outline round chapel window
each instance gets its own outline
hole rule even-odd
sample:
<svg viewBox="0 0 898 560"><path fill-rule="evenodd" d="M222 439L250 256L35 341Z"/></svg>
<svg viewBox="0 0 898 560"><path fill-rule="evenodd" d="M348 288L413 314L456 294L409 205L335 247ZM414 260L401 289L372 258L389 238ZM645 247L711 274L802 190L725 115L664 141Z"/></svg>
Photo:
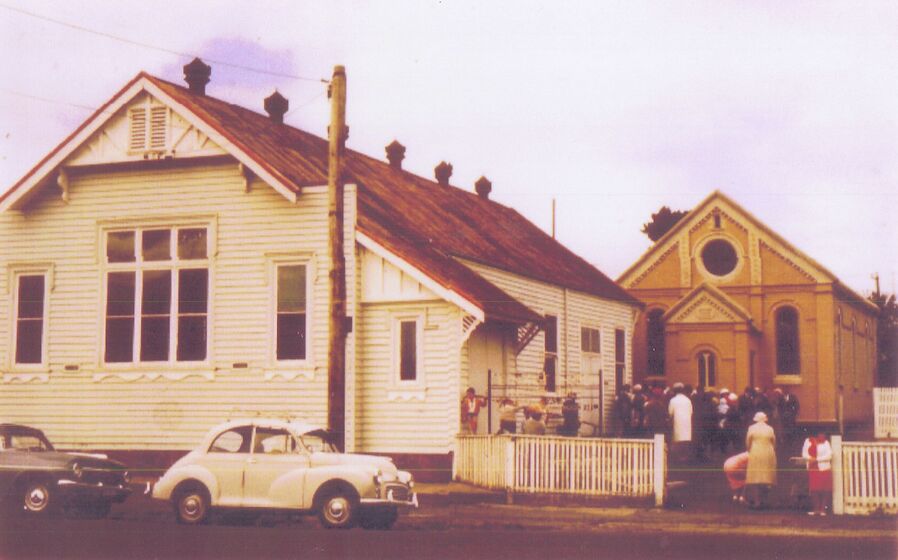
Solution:
<svg viewBox="0 0 898 560"><path fill-rule="evenodd" d="M725 276L734 270L738 262L738 256L732 244L725 240L721 239L714 239L705 244L701 254L702 262L707 271L716 276Z"/></svg>

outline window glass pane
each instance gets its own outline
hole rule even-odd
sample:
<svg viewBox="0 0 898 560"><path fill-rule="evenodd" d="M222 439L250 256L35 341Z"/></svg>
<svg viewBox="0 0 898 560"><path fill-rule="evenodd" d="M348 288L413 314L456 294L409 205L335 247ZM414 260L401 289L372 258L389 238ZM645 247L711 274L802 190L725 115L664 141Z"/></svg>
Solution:
<svg viewBox="0 0 898 560"><path fill-rule="evenodd" d="M625 362L625 332L618 328L615 332L615 362Z"/></svg>
<svg viewBox="0 0 898 560"><path fill-rule="evenodd" d="M240 453L249 453L249 435L252 428L240 428L227 431L218 436L212 444L209 450L211 452Z"/></svg>
<svg viewBox="0 0 898 560"><path fill-rule="evenodd" d="M179 313L207 313L208 285L208 273L207 269L189 269L179 271L179 286L178 295L179 299L178 310Z"/></svg>
<svg viewBox="0 0 898 560"><path fill-rule="evenodd" d="M277 312L304 312L306 301L306 267L302 265L292 265L290 266L281 266L277 268L278 282L278 293Z"/></svg>
<svg viewBox="0 0 898 560"><path fill-rule="evenodd" d="M35 275L33 276L19 276L18 303L18 318L43 318L44 296L44 275Z"/></svg>
<svg viewBox="0 0 898 560"><path fill-rule="evenodd" d="M171 271L165 270L161 271L143 271L142 315L150 315L166 315L170 314L171 306Z"/></svg>
<svg viewBox="0 0 898 560"><path fill-rule="evenodd" d="M556 388L556 362L557 358L554 356L546 356L544 361L545 383L545 390L549 392L554 392Z"/></svg>
<svg viewBox="0 0 898 560"><path fill-rule="evenodd" d="M107 316L133 316L135 305L135 272L113 272L108 274L107 291Z"/></svg>
<svg viewBox="0 0 898 560"><path fill-rule="evenodd" d="M16 363L23 364L38 364L42 362L42 340L43 320L21 320L17 322L16 345Z"/></svg>
<svg viewBox="0 0 898 560"><path fill-rule="evenodd" d="M169 351L170 324L168 316L160 317L148 317L144 316L141 322L141 338L140 357L141 361L168 361Z"/></svg>
<svg viewBox="0 0 898 560"><path fill-rule="evenodd" d="M306 316L304 313L300 314L285 314L279 313L277 319L277 347L276 351L278 360L304 359L306 354Z"/></svg>
<svg viewBox="0 0 898 560"><path fill-rule="evenodd" d="M206 359L206 351L207 347L206 336L207 320L205 316L187 316L178 318L178 334L177 361L201 361Z"/></svg>
<svg viewBox="0 0 898 560"><path fill-rule="evenodd" d="M400 335L401 339L400 346L400 380L415 380L417 371L417 350L416 345L417 329L417 325L415 321L404 321L400 323Z"/></svg>
<svg viewBox="0 0 898 560"><path fill-rule="evenodd" d="M585 327L581 327L581 351L592 353L600 353L600 343L599 330L597 329Z"/></svg>
<svg viewBox="0 0 898 560"><path fill-rule="evenodd" d="M557 352L557 317L551 316L546 316L545 325L545 352Z"/></svg>
<svg viewBox="0 0 898 560"><path fill-rule="evenodd" d="M207 258L207 237L205 228L191 228L189 229L182 229L178 230L178 255L179 259L203 259Z"/></svg>
<svg viewBox="0 0 898 560"><path fill-rule="evenodd" d="M106 321L106 338L105 361L109 363L120 362L129 362L133 361L133 346L134 324L133 318L108 318Z"/></svg>
<svg viewBox="0 0 898 560"><path fill-rule="evenodd" d="M135 231L120 231L118 232L109 232L107 236L107 245L106 250L108 262L112 263L131 262L135 261Z"/></svg>
<svg viewBox="0 0 898 560"><path fill-rule="evenodd" d="M171 234L170 230L151 230L142 232L142 256L144 261L165 261L171 259L171 251L170 247L171 241Z"/></svg>
<svg viewBox="0 0 898 560"><path fill-rule="evenodd" d="M289 433L283 430L262 428L256 428L254 443L252 447L253 453L274 454L280 454L289 453L293 451L295 447L293 438Z"/></svg>

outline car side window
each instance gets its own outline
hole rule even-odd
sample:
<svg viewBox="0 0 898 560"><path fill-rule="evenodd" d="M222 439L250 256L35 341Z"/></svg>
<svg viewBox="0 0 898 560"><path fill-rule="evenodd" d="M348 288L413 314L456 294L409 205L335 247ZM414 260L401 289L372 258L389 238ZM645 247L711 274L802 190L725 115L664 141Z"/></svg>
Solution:
<svg viewBox="0 0 898 560"><path fill-rule="evenodd" d="M249 453L252 427L246 426L225 431L216 437L209 449L209 452L224 453Z"/></svg>
<svg viewBox="0 0 898 560"><path fill-rule="evenodd" d="M262 454L279 454L294 453L296 449L296 444L292 435L287 431L282 429L264 428L257 427L255 433L253 447L253 453Z"/></svg>
<svg viewBox="0 0 898 560"><path fill-rule="evenodd" d="M40 438L32 435L11 435L11 448L13 449L29 451L45 451L46 449Z"/></svg>

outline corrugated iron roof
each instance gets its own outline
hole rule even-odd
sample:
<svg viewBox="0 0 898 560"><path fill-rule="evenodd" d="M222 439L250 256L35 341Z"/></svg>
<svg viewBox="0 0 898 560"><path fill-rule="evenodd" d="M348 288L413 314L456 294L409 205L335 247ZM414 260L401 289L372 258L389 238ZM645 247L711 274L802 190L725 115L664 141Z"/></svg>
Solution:
<svg viewBox="0 0 898 560"><path fill-rule="evenodd" d="M460 257L551 284L638 306L643 305L619 285L512 209L459 188L444 186L360 153L346 149L344 181L359 184L358 228L439 278L450 287L487 305L500 315L531 315L511 304L515 300L451 257ZM277 124L265 115L206 96L194 94L186 88L151 76L154 83L184 104L249 153L256 154L297 189L310 185L321 185L327 182L327 140L287 125Z"/></svg>

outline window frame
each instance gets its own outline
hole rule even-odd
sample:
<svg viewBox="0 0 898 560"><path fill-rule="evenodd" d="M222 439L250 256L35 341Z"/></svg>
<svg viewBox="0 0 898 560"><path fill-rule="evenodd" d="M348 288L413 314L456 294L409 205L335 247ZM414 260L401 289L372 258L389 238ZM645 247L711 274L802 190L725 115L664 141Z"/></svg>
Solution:
<svg viewBox="0 0 898 560"><path fill-rule="evenodd" d="M399 387L422 387L425 383L424 358L424 311L409 311L407 312L397 312L392 314L391 321L391 380L393 385ZM412 380L402 380L401 375L401 341L401 323L414 321L416 325L415 332L415 354L416 378Z"/></svg>
<svg viewBox="0 0 898 560"><path fill-rule="evenodd" d="M559 314L554 312L544 313L544 319L547 325L550 319L554 319L555 340L554 351L548 350L548 342L550 339L548 336L548 328L544 329L543 368L544 381L543 386L544 391L550 394L556 394L558 389L559 359L559 350L561 346L561 341L559 325ZM554 370L551 376L552 382L552 388L549 387L550 376L546 366L550 359L554 364Z"/></svg>
<svg viewBox="0 0 898 560"><path fill-rule="evenodd" d="M790 304L785 304L777 306L773 312L774 334L774 363L775 377L786 377L797 378L801 376L802 367L801 352L801 311L797 306ZM793 313L795 320L793 333L795 346L791 351L794 355L795 366L795 371L781 371L781 343L780 318L781 314L787 311Z"/></svg>
<svg viewBox="0 0 898 560"><path fill-rule="evenodd" d="M663 317L666 312L663 308L657 307L646 311L645 330L646 372L647 376L662 377L666 375L666 339L665 324ZM657 317L658 324L660 328L660 333L653 332L653 317ZM654 346L655 338L656 334L660 334L658 349ZM655 364L660 364L660 371L654 368Z"/></svg>
<svg viewBox="0 0 898 560"><path fill-rule="evenodd" d="M626 328L622 327L614 327L614 362L615 392L627 383L626 373L627 369L627 361L628 333ZM618 352L619 347L618 340L619 335L622 339L620 346L621 352ZM618 368L622 368L619 375Z"/></svg>
<svg viewBox="0 0 898 560"><path fill-rule="evenodd" d="M11 293L10 304L10 342L8 360L10 370L23 372L46 371L49 366L49 316L50 296L53 286L53 268L49 265L41 265L19 266L13 265L10 269L9 284ZM21 363L17 361L18 328L19 316L19 290L20 278L28 276L42 276L44 280L41 341L41 361L37 363Z"/></svg>
<svg viewBox="0 0 898 560"><path fill-rule="evenodd" d="M268 353L270 365L275 368L288 368L308 366L313 363L314 345L312 335L313 296L314 270L314 260L312 255L305 254L268 255L269 314L269 329L270 337ZM306 338L305 357L300 359L291 359L279 360L277 356L278 300L278 269L283 266L304 266L306 279L306 305L305 316Z"/></svg>
<svg viewBox="0 0 898 560"><path fill-rule="evenodd" d="M600 326L594 324L584 323L580 323L580 348L581 354L587 354L591 356L602 356L602 334ZM584 350L583 346L584 336L584 330L595 331L598 335L598 349L594 351L592 350Z"/></svg>
<svg viewBox="0 0 898 560"><path fill-rule="evenodd" d="M101 224L98 235L98 260L100 264L101 283L98 324L101 331L98 360L101 368L108 370L135 370L157 368L161 365L170 368L195 369L199 367L208 367L213 361L213 349L214 269L217 229L212 218L164 220L160 219L124 220ZM204 360L177 360L179 320L182 314L179 309L180 271L205 269L207 278L206 295L206 351ZM147 271L170 271L169 333L168 360L140 360L143 311L143 274ZM107 336L107 298L109 287L109 275L116 272L134 272L134 328L132 338L132 360L119 362L106 360ZM206 257L202 259L181 259L178 253L178 232L186 229L204 229L206 233ZM144 260L142 253L143 231L169 230L169 260ZM107 256L108 239L111 233L134 231L134 262L109 262ZM191 312L188 316L199 315Z"/></svg>

